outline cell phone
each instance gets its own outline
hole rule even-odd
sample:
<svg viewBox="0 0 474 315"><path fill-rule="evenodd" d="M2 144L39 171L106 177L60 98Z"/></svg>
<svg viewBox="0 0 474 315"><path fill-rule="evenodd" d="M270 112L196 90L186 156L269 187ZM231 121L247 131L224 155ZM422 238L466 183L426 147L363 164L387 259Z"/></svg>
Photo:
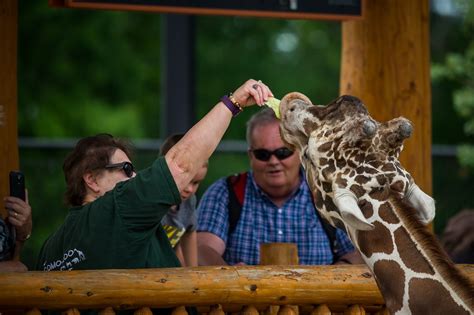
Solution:
<svg viewBox="0 0 474 315"><path fill-rule="evenodd" d="M20 171L10 171L9 176L10 196L13 196L21 199L25 201L26 200L25 191L25 179L24 174Z"/></svg>

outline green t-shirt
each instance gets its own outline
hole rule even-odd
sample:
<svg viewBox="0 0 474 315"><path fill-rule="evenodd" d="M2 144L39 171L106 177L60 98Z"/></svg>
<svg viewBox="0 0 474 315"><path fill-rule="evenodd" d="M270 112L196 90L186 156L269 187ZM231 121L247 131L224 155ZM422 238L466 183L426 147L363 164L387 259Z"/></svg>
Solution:
<svg viewBox="0 0 474 315"><path fill-rule="evenodd" d="M136 177L120 183L111 191L91 203L78 207L71 208L69 213L61 227L45 242L39 256L36 270L46 270L123 269L140 268L179 267L180 264L161 225L161 218L169 211L170 206L181 202L180 195L164 158L162 157L155 161L151 167L137 173Z"/></svg>

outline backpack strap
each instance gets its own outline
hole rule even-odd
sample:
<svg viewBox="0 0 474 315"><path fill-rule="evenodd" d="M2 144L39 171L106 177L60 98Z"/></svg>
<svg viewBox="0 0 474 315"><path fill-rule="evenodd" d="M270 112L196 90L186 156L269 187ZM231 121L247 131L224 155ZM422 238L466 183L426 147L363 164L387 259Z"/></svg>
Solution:
<svg viewBox="0 0 474 315"><path fill-rule="evenodd" d="M228 235L231 235L235 229L240 218L241 213L244 201L246 184L247 182L248 172L243 172L245 173L235 174L227 177L226 180L227 185L229 194L229 203L228 208L229 220L229 224Z"/></svg>

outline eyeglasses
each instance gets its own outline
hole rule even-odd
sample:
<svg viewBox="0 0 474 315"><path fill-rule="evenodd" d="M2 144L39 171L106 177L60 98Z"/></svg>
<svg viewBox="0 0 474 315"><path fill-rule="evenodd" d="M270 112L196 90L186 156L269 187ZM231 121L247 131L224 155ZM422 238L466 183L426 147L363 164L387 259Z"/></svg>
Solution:
<svg viewBox="0 0 474 315"><path fill-rule="evenodd" d="M264 149L256 149L250 150L253 154L257 160L264 161L269 161L272 155L276 155L274 156L279 160L283 160L291 156L294 152L285 147L282 147L275 150L271 151Z"/></svg>
<svg viewBox="0 0 474 315"><path fill-rule="evenodd" d="M104 167L107 169L116 169L114 168L122 169L126 175L126 176L130 178L134 175L133 174L135 171L133 164L129 162L120 162L122 163L109 164Z"/></svg>

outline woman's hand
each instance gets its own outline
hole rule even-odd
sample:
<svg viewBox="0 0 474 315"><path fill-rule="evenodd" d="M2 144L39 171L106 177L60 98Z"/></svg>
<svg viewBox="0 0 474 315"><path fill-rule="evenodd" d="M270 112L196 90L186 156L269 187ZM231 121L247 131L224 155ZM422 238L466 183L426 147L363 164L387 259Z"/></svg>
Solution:
<svg viewBox="0 0 474 315"><path fill-rule="evenodd" d="M267 85L261 82L263 81L258 81L251 79L249 79L233 93L235 100L242 106L240 107L245 107L250 106L254 104L261 106L265 104L269 97L273 97L273 94Z"/></svg>
<svg viewBox="0 0 474 315"><path fill-rule="evenodd" d="M16 239L21 242L26 240L30 237L32 229L32 219L31 208L28 202L28 194L26 190L26 201L16 197L9 196L4 199L5 208L8 209L9 217L8 215L8 220L12 226L14 226L16 230Z"/></svg>

